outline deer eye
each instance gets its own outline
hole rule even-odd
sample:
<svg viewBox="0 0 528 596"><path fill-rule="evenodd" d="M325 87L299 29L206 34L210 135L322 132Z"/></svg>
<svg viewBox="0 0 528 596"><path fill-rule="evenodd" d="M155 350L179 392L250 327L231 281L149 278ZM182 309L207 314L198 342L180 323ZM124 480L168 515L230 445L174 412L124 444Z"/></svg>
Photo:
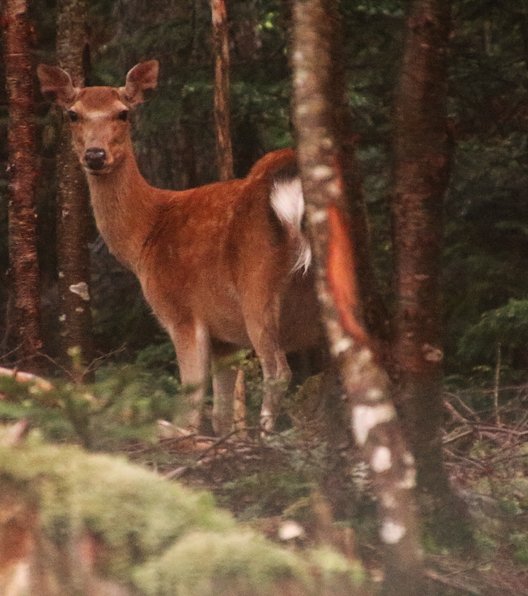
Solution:
<svg viewBox="0 0 528 596"><path fill-rule="evenodd" d="M79 114L76 112L72 110L68 110L67 113L67 115L70 121L73 122L78 122L80 118Z"/></svg>
<svg viewBox="0 0 528 596"><path fill-rule="evenodd" d="M129 111L127 110L123 110L118 113L118 119L122 121L127 121L128 119L128 115Z"/></svg>

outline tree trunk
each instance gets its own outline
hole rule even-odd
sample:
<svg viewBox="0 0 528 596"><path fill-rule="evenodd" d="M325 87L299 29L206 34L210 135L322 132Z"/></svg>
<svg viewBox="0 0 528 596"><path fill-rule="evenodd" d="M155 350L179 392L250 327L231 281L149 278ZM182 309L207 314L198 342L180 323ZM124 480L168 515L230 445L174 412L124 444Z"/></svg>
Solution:
<svg viewBox="0 0 528 596"><path fill-rule="evenodd" d="M417 463L419 490L430 512L439 514L434 531L439 540L451 542L461 535L460 504L453 496L443 462L441 438L442 412L442 364L443 358L440 277L441 268L443 199L448 184L451 156L451 145L447 127L446 109L447 89L447 50L450 25L450 2L446 0L413 0L407 22L403 62L395 99L394 120L394 151L392 213L393 239L395 251L395 287L397 295L397 305L393 351L398 378L396 398Z"/></svg>
<svg viewBox="0 0 528 596"><path fill-rule="evenodd" d="M69 127L64 125L57 160L57 257L59 293L59 324L61 357L75 380L82 381L88 374L88 366L93 359L93 350L90 287L90 256L88 243L91 226L91 216L87 186L77 158L72 149ZM57 10L57 58L60 66L69 72L77 86L83 86L85 78L84 68L86 51L88 47L86 34L87 0L59 0Z"/></svg>
<svg viewBox="0 0 528 596"><path fill-rule="evenodd" d="M214 106L214 112L216 143L217 167L220 180L227 180L234 177L232 144L230 131L229 66L229 37L226 5L225 0L211 0L212 21L213 29L212 35L213 39L213 50L215 65Z"/></svg>
<svg viewBox="0 0 528 596"><path fill-rule="evenodd" d="M30 369L36 366L36 356L41 349L39 268L36 244L37 238L37 215L35 205L35 194L37 171L33 84L33 75L30 57L30 29L26 0L5 0L3 20L4 27L6 84L9 107L8 142L9 150L8 171L9 175L8 234L12 310L10 314L17 362Z"/></svg>
<svg viewBox="0 0 528 596"><path fill-rule="evenodd" d="M307 204L307 217L317 271L317 287L330 349L338 367L348 401L348 414L355 439L364 459L369 463L378 500L381 538L385 548L386 562L385 594L424 594L421 579L422 565L414 503L414 462L403 441L389 393L388 377L379 365L369 337L358 317L359 304L356 256L352 248L343 170L342 140L338 134L342 129L334 116L342 104L344 88L336 85L336 59L342 59L333 48L339 47L340 19L337 0L297 0L294 7L294 47L293 51L295 120L301 176Z"/></svg>

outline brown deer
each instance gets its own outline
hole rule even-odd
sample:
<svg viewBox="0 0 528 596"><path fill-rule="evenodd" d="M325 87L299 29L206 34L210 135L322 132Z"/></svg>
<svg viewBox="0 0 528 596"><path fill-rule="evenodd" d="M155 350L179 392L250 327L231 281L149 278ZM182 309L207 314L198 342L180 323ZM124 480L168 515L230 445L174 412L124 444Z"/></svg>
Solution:
<svg viewBox="0 0 528 596"><path fill-rule="evenodd" d="M215 183L184 191L164 190L150 186L138 170L130 135L129 111L144 101L144 93L157 87L158 61L141 62L128 72L124 87L75 87L68 73L58 67L39 65L38 70L42 93L51 97L66 110L71 126L73 146L87 177L96 224L110 251L138 277L147 301L174 344L182 383L190 388L190 410L184 426L195 429L200 426L202 404L209 377L210 366L241 347L253 348L261 364L264 380L264 395L261 413L261 425L265 432L272 429L291 374L285 353L303 349L316 343L320 332L317 300L314 293L309 244L301 229L304 206L300 181L295 172L295 154L291 148L272 152L260 159L245 178ZM235 369L213 365L213 428L217 434L229 432L232 422Z"/></svg>

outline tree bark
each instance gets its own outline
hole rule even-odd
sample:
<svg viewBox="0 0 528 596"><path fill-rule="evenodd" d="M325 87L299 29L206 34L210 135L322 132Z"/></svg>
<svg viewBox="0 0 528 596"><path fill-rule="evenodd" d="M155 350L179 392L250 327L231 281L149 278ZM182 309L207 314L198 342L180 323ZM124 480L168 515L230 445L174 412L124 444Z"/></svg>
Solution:
<svg viewBox="0 0 528 596"><path fill-rule="evenodd" d="M395 98L394 113L394 151L392 211L392 228L395 253L395 287L397 302L393 351L398 381L395 396L417 464L417 483L423 504L433 520L432 530L438 541L451 543L467 539L469 529L462 520L464 509L461 501L454 497L443 462L441 435L442 417L442 379L443 369L442 312L440 292L441 258L443 235L443 199L448 185L452 148L447 126L447 55L450 26L450 0L413 0L406 24L406 36L402 66Z"/></svg>
<svg viewBox="0 0 528 596"><path fill-rule="evenodd" d="M227 180L234 177L233 156L230 127L230 103L229 92L230 88L229 79L230 75L229 68L229 36L226 5L225 0L211 0L213 49L215 68L214 101L214 112L217 166L220 180Z"/></svg>
<svg viewBox="0 0 528 596"><path fill-rule="evenodd" d="M307 203L307 217L317 271L317 289L331 353L337 364L348 401L347 408L353 435L364 459L369 463L378 500L381 538L385 548L386 575L385 594L422 594L422 559L413 493L415 478L414 462L404 443L391 400L388 377L378 363L369 335L359 317L359 298L356 257L350 237L350 223L347 211L340 122L336 122L335 114L342 104L344 89L336 86L336 59L343 59L332 49L339 46L340 17L337 0L297 0L294 6L294 46L293 50L295 122L298 142L298 153L303 189Z"/></svg>
<svg viewBox="0 0 528 596"><path fill-rule="evenodd" d="M59 325L61 356L74 380L81 381L90 375L87 367L93 359L93 347L90 290L90 255L88 245L91 222L88 191L84 175L72 149L69 127L64 125L57 160L57 256L59 295ZM59 0L57 8L57 58L60 66L69 72L77 86L84 86L85 76L84 67L87 48L86 22L87 18L87 0Z"/></svg>
<svg viewBox="0 0 528 596"><path fill-rule="evenodd" d="M40 323L40 304L39 267L37 251L37 216L35 202L37 169L33 82L33 74L30 56L30 25L28 18L26 0L5 0L3 22L4 26L6 85L9 107L8 142L9 152L8 173L9 177L8 230L9 237L8 242L11 289L13 310L11 316L17 363L24 363L24 367L31 369L37 366L37 356L42 347Z"/></svg>

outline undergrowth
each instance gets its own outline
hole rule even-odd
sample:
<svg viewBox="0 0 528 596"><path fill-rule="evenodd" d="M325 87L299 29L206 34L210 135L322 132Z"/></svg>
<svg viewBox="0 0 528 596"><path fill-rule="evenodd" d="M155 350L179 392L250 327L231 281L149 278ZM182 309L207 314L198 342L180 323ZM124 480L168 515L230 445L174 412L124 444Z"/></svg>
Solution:
<svg viewBox="0 0 528 596"><path fill-rule="evenodd" d="M160 349L144 354L131 366L106 365L98 370L95 384L79 386L67 381L54 381L54 390L48 391L7 378L0 378L0 421L9 423L24 418L48 441L79 443L91 449L123 453L135 462L192 486L212 490L221 505L231 510L238 518L250 523L276 540L280 523L293 519L304 529L295 542L298 548L314 542L319 522L314 514L313 495L320 493L334 498L336 480L328 470L333 447L313 437L307 438L295 425L296 413L291 419L285 411L279 430L265 442L259 441L256 432L245 438L208 439L207 448L199 452L182 450L176 440L159 440L156 421L172 419L175 405L184 401L184 392L177 379L165 367L171 352ZM505 577L521 585L528 577L528 386L502 384L476 383L471 388L461 387L460 378L448 378L444 403L446 415L443 440L446 465L456 490L467 504L474 524L476 549L473 563L468 562L463 572L477 582L490 582L500 590ZM351 449L342 454L349 463L339 481L341 496L349 505L339 512L335 505L331 523L354 531L360 552L376 565L377 544L375 502L370 489L368 476ZM247 384L249 420L257 420L261 389L258 368L253 359L243 359ZM435 569L441 574L460 573L461 561L428 544Z"/></svg>

